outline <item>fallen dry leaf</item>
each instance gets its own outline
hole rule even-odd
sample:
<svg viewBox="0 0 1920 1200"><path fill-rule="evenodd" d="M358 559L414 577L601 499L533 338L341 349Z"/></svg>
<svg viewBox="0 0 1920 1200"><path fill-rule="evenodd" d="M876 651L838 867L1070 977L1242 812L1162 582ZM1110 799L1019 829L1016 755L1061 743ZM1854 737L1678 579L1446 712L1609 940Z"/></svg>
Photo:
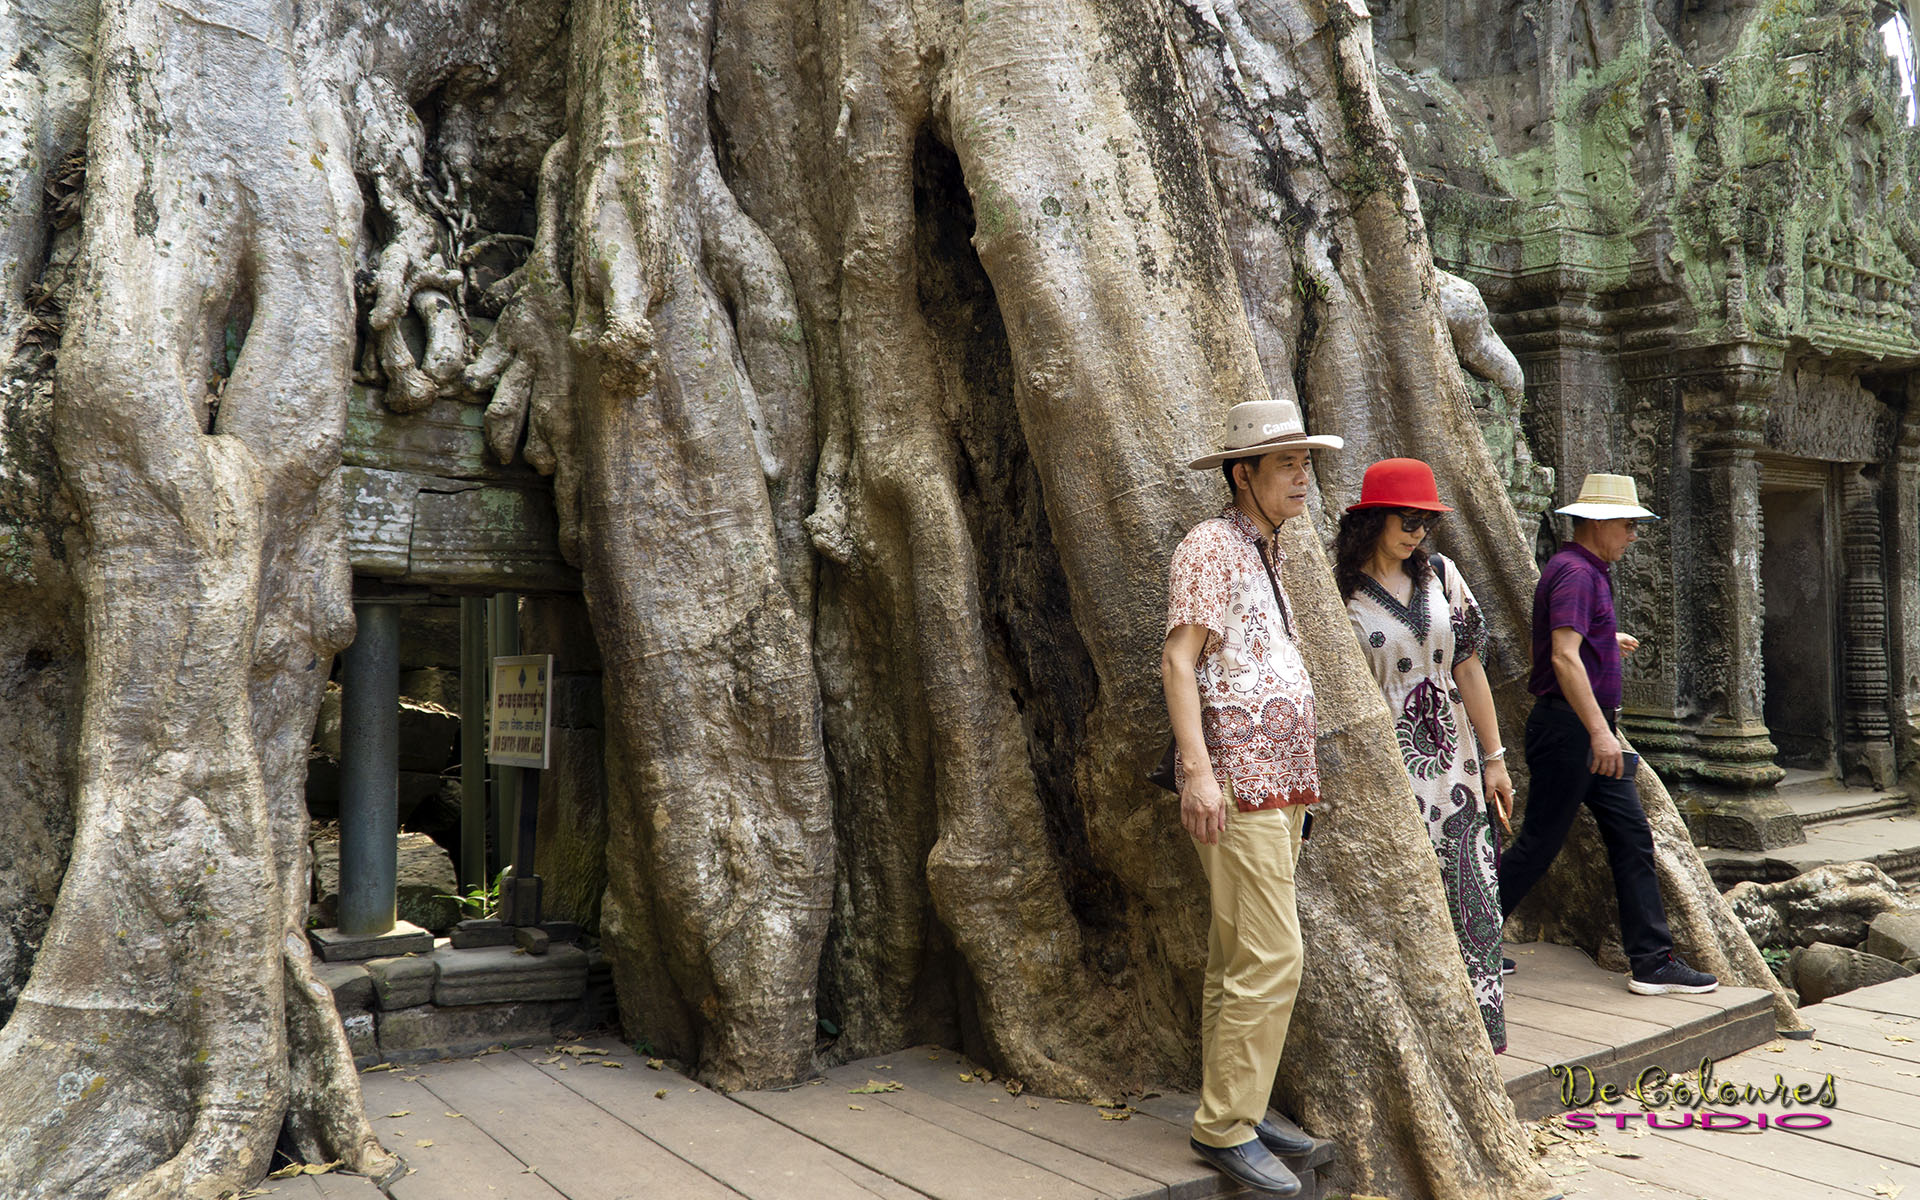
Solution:
<svg viewBox="0 0 1920 1200"><path fill-rule="evenodd" d="M969 1083L974 1081L974 1076L969 1073L963 1072L958 1075L959 1081Z"/></svg>
<svg viewBox="0 0 1920 1200"><path fill-rule="evenodd" d="M436 1143L431 1139L418 1139L413 1144L418 1148L427 1148L431 1147Z"/></svg>
<svg viewBox="0 0 1920 1200"><path fill-rule="evenodd" d="M665 1099L668 1093L666 1088L655 1091L655 1099Z"/></svg>
<svg viewBox="0 0 1920 1200"><path fill-rule="evenodd" d="M394 1064L382 1062L368 1067L364 1069L363 1074L390 1071L394 1070Z"/></svg>
<svg viewBox="0 0 1920 1200"><path fill-rule="evenodd" d="M334 1172L339 1165L338 1160L320 1164L294 1163L270 1173L268 1178L273 1179L293 1178L308 1175L320 1175Z"/></svg>
<svg viewBox="0 0 1920 1200"><path fill-rule="evenodd" d="M1900 1044L1905 1043L1911 1043L1914 1039L1903 1035L1893 1034L1884 1035L1890 1043Z"/></svg>
<svg viewBox="0 0 1920 1200"><path fill-rule="evenodd" d="M385 1114L386 1118L393 1119L401 1118L411 1114L411 1110L402 1109Z"/></svg>
<svg viewBox="0 0 1920 1200"><path fill-rule="evenodd" d="M903 1086L898 1081L879 1081L870 1078L864 1086L848 1090L850 1094L874 1094L901 1091Z"/></svg>
<svg viewBox="0 0 1920 1200"><path fill-rule="evenodd" d="M443 1115L448 1118L455 1119L463 1119L463 1114L458 1112L446 1111Z"/></svg>
<svg viewBox="0 0 1920 1200"><path fill-rule="evenodd" d="M1004 1087L1009 1094L1017 1097L1024 1091L1024 1084L1017 1079L1009 1078L1004 1081Z"/></svg>
<svg viewBox="0 0 1920 1200"><path fill-rule="evenodd" d="M591 1047L580 1045L563 1045L553 1048L558 1052L576 1056L604 1056L609 1053L605 1048Z"/></svg>
<svg viewBox="0 0 1920 1200"><path fill-rule="evenodd" d="M625 1065L623 1062L612 1060L601 1061L599 1065L605 1068L623 1069Z"/></svg>
<svg viewBox="0 0 1920 1200"><path fill-rule="evenodd" d="M865 1111L864 1107L860 1105L849 1103L848 1108L853 1111Z"/></svg>
<svg viewBox="0 0 1920 1200"><path fill-rule="evenodd" d="M659 1070L664 1067L664 1063L662 1059L658 1058L648 1058L646 1064L649 1069L655 1070Z"/></svg>
<svg viewBox="0 0 1920 1200"><path fill-rule="evenodd" d="M1892 1200L1899 1196L1904 1189L1904 1185L1896 1185L1888 1181L1880 1184L1872 1185L1872 1191L1877 1195Z"/></svg>

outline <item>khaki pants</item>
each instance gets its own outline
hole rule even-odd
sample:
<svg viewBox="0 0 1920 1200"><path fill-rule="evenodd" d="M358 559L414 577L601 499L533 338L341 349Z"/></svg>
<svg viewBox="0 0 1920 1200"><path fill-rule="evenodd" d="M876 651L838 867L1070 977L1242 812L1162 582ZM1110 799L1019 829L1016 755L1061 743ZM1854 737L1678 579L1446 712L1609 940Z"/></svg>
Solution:
<svg viewBox="0 0 1920 1200"><path fill-rule="evenodd" d="M1226 1149L1255 1139L1254 1125L1265 1118L1301 975L1302 947L1295 898L1294 876L1305 806L1297 805L1255 812L1230 811L1225 831L1214 846L1194 842L1209 883L1211 910L1208 962L1203 990L1202 1027L1203 1079L1200 1102L1192 1124L1192 1138L1202 1144Z"/></svg>

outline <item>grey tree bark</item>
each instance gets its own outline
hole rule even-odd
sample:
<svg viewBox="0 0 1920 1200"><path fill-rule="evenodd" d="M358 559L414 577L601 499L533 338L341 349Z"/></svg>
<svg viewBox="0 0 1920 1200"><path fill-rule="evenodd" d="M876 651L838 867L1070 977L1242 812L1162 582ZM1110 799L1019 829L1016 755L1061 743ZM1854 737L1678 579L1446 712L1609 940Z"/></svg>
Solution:
<svg viewBox="0 0 1920 1200"><path fill-rule="evenodd" d="M1471 416L1415 199L1376 93L1365 11L1356 1L895 0L579 0L566 19L479 0L367 6L115 0L0 13L48 51L92 63L84 218L58 359L54 449L78 522L70 532L84 636L71 860L30 980L0 1040L0 1190L9 1195L218 1195L258 1178L283 1123L304 1155L387 1170L302 945L304 744L331 654L352 636L336 468L350 380L380 381L395 415L447 394L485 403L489 445L553 475L565 551L580 564L605 673L610 882L602 914L627 1028L726 1088L797 1079L814 1065L932 1039L962 1045L1040 1090L1083 1096L1194 1076L1205 893L1172 809L1138 775L1166 722L1156 677L1167 559L1185 529L1220 503L1212 478L1186 471L1234 400L1284 394L1351 447L1321 463L1328 505L1350 496L1366 461L1392 451L1432 460L1473 534L1451 548L1497 617L1496 672L1512 694L1532 564ZM1302 859L1310 963L1279 1095L1311 1127L1343 1140L1342 1182L1356 1191L1449 1198L1547 1195L1482 1034L1383 706L1354 648L1312 527L1290 530L1288 581L1310 641L1331 815ZM48 155L77 145L72 63L7 135L11 246L37 266L0 277L17 346L30 287L49 276ZM1748 982L1767 976L1685 845L1662 824L1662 859L1689 950ZM523 192L525 260L490 288L475 273L484 229ZM58 819L33 869L58 873Z"/></svg>

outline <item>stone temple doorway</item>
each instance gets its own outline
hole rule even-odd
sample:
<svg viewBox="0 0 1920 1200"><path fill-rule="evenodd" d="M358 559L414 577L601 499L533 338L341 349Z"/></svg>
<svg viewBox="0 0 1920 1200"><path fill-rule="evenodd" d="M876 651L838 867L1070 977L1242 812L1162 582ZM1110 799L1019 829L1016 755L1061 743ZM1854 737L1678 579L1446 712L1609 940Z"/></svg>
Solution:
<svg viewBox="0 0 1920 1200"><path fill-rule="evenodd" d="M1763 597L1764 718L1781 767L1837 774L1841 733L1840 628L1840 583L1843 577L1836 486L1830 463L1794 459L1769 459L1763 463L1761 477L1763 545L1760 569Z"/></svg>

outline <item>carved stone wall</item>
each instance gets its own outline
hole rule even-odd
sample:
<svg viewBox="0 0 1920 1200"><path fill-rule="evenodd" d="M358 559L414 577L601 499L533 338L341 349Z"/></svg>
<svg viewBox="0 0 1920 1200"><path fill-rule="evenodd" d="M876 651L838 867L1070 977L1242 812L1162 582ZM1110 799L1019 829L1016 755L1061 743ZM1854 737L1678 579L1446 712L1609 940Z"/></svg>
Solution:
<svg viewBox="0 0 1920 1200"><path fill-rule="evenodd" d="M1885 784L1920 761L1920 447L1906 381L1920 366L1920 161L1878 31L1884 8L1866 0L1782 7L1504 0L1465 8L1416 0L1375 4L1376 45L1440 264L1477 284L1527 377L1526 432L1539 462L1557 471L1556 503L1568 502L1590 470L1629 472L1662 517L1614 571L1621 624L1643 640L1625 666L1625 725L1689 806L1699 834L1754 847L1799 840L1798 823L1769 790L1781 774L1766 724L1765 464L1805 463L1838 542L1823 599L1835 697L1829 757L1857 781Z"/></svg>

